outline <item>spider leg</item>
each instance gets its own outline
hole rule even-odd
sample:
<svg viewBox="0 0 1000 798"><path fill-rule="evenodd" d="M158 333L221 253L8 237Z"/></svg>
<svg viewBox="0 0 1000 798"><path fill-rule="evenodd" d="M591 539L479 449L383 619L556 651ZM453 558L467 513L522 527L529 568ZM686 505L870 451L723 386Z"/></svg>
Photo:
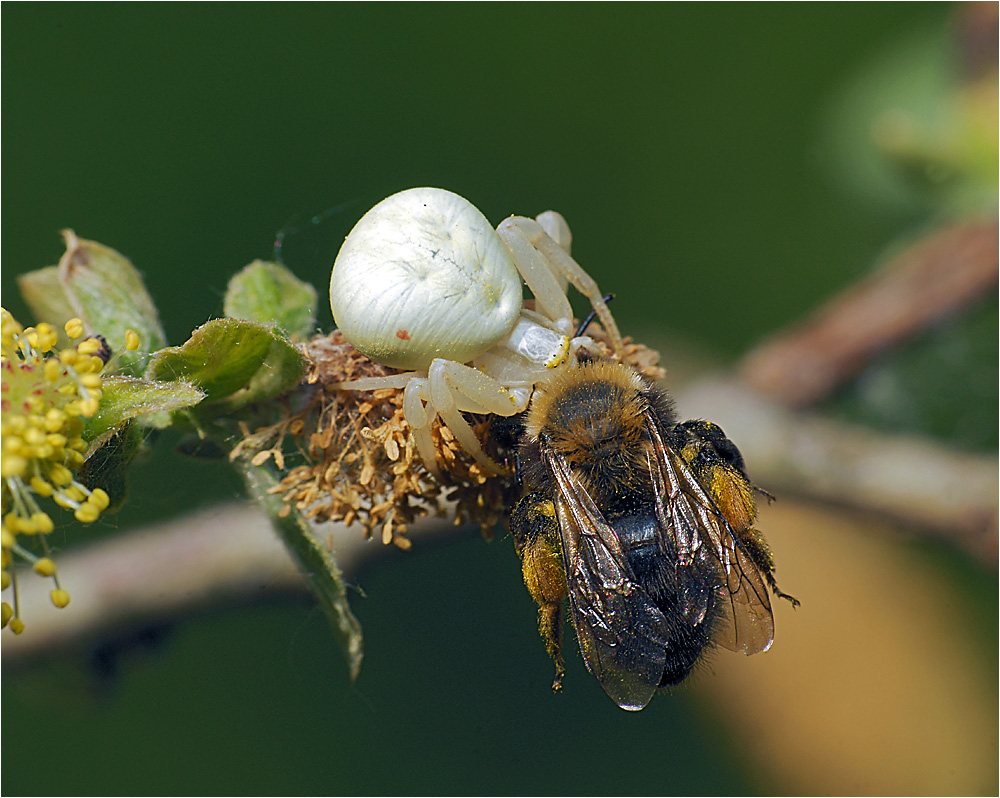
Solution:
<svg viewBox="0 0 1000 798"><path fill-rule="evenodd" d="M462 415L461 411L510 416L524 410L527 404L528 391L512 391L501 383L477 369L444 359L435 359L431 364L428 378L431 410L440 416L462 446L481 466L493 473L506 473L506 469L487 455L471 427Z"/></svg>
<svg viewBox="0 0 1000 798"><path fill-rule="evenodd" d="M566 322L568 336L572 330L572 310L565 292L560 286L560 280L565 279L589 300L610 339L614 352L619 355L622 350L622 339L616 323L596 282L545 229L539 222L525 217L508 217L497 229L497 233L512 252L515 264L545 314L562 326Z"/></svg>
<svg viewBox="0 0 1000 798"><path fill-rule="evenodd" d="M422 394L428 395L428 380L424 378L413 378L407 384L404 390L403 401L403 412L405 420L410 427L420 456L428 470L436 477L440 476L440 471L437 464L435 451L430 431L430 426L435 415L428 414Z"/></svg>

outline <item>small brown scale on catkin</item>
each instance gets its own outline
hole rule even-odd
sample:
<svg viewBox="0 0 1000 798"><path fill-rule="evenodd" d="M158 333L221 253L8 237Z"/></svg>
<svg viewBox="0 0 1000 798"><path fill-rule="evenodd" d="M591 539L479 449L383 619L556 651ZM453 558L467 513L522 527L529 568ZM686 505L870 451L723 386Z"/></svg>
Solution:
<svg viewBox="0 0 1000 798"><path fill-rule="evenodd" d="M454 504L455 524L478 523L484 536L490 539L494 527L503 519L514 489L512 476L497 476L484 471L460 446L449 429L435 420L431 432L443 478L435 478L424 466L402 412L403 389L388 388L371 391L346 391L325 387L342 382L396 372L370 360L349 345L339 331L316 337L302 346L310 365L295 397L286 405L297 410L276 424L252 431L243 426L243 440L235 447L231 457L248 456L256 466L272 460L284 476L272 491L316 522L360 523L367 535L409 550L408 526L419 517L444 514ZM653 380L664 376L655 351L626 339L622 359ZM490 416L466 415L488 453L503 462L503 455L489 438ZM592 325L587 332L605 351L608 343L599 327Z"/></svg>

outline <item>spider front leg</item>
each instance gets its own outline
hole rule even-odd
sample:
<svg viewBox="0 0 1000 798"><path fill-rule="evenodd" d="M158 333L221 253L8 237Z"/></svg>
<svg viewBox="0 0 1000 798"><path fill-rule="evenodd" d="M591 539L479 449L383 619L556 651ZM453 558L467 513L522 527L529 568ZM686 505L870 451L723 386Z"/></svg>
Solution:
<svg viewBox="0 0 1000 798"><path fill-rule="evenodd" d="M411 379L406 385L403 396L403 415L412 432L417 449L427 469L436 477L440 475L436 460L436 456L430 431L430 427L433 417L427 413L424 403L424 396L429 397L428 384L427 378L417 377Z"/></svg>
<svg viewBox="0 0 1000 798"><path fill-rule="evenodd" d="M483 451L481 444L471 427L462 415L461 411L504 416L512 416L526 409L530 395L530 386L508 387L477 369L450 360L436 359L431 362L428 377L430 411L439 415L461 445L482 467L495 474L502 474L507 471Z"/></svg>
<svg viewBox="0 0 1000 798"><path fill-rule="evenodd" d="M560 278L567 280L588 299L610 339L613 351L619 355L622 350L621 335L596 282L569 254L566 248L547 234L540 222L524 217L509 217L498 226L497 233L511 251L515 265L534 295L538 305L546 316L554 321L565 334L572 335L573 315L565 290L560 284Z"/></svg>
<svg viewBox="0 0 1000 798"><path fill-rule="evenodd" d="M463 417L462 412L511 416L526 410L531 393L530 383L515 383L509 387L479 370L456 362L439 358L432 361L427 376L412 372L402 374L360 379L337 384L341 390L375 390L383 388L403 388L403 415L412 432L418 453L428 470L436 477L441 476L430 430L434 418L439 416L462 446L479 464L492 473L501 474L506 470L486 454L471 427Z"/></svg>
<svg viewBox="0 0 1000 798"><path fill-rule="evenodd" d="M428 416L423 402L429 398L428 379L415 371L398 374L364 378L333 384L336 389L352 391L372 391L387 388L403 389L403 399L402 406L404 418L411 430L419 453L426 466L435 476L439 475L433 443L430 432L430 425L434 416Z"/></svg>
<svg viewBox="0 0 1000 798"><path fill-rule="evenodd" d="M567 254L571 253L572 234L567 222L563 216L557 212L549 210L537 215L536 220L548 236L554 240Z"/></svg>
<svg viewBox="0 0 1000 798"><path fill-rule="evenodd" d="M497 226L497 234L510 251L516 268L534 296L536 303L536 309L553 322L559 331L568 336L572 331L573 312L564 288L560 283L556 273L549 265L544 257L532 244L531 240L519 224L525 222L534 225L540 235L548 238L543 228L537 222L521 217L510 217Z"/></svg>

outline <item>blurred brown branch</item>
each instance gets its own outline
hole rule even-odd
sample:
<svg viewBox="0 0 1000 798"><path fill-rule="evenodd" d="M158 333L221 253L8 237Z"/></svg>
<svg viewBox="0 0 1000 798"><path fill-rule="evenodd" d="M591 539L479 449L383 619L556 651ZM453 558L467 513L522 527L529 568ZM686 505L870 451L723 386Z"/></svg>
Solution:
<svg viewBox="0 0 1000 798"><path fill-rule="evenodd" d="M788 406L801 407L818 402L843 383L860 373L874 357L988 294L995 296L998 279L998 226L995 221L954 224L931 233L895 256L890 262L822 306L802 322L768 340L745 356L739 371L742 380L758 392Z"/></svg>
<svg viewBox="0 0 1000 798"><path fill-rule="evenodd" d="M309 595L306 583L275 534L266 515L249 502L219 505L58 554L60 581L71 590L72 602L65 610L55 610L49 599L50 583L26 570L18 584L27 629L19 636L5 632L2 649L3 663L16 663L50 651L141 626L183 617L206 607L247 602L288 593ZM347 528L337 523L317 527L317 534L333 548L339 564L346 573L353 573L361 562L386 550L382 544L365 539L360 527ZM456 529L444 522L424 521L413 524L424 540Z"/></svg>
<svg viewBox="0 0 1000 798"><path fill-rule="evenodd" d="M155 623L182 615L213 601L247 599L295 587L301 582L291 560L284 551L265 516L249 504L219 506L60 553L58 559L61 582L71 590L72 600L67 610L55 611L48 598L50 583L25 570L19 581L20 600L28 623L24 634L15 636L5 632L2 651L5 664L55 647L68 645L135 624Z"/></svg>

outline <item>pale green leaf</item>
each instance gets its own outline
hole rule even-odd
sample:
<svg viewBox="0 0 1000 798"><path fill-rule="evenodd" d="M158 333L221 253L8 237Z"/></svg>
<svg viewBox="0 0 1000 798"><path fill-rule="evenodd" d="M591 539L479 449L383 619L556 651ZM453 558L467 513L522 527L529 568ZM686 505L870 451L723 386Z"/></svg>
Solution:
<svg viewBox="0 0 1000 798"><path fill-rule="evenodd" d="M317 292L313 286L299 279L282 264L257 260L245 267L230 280L224 302L224 312L226 316L269 324L274 324L290 336L305 338L314 332L317 301Z"/></svg>

